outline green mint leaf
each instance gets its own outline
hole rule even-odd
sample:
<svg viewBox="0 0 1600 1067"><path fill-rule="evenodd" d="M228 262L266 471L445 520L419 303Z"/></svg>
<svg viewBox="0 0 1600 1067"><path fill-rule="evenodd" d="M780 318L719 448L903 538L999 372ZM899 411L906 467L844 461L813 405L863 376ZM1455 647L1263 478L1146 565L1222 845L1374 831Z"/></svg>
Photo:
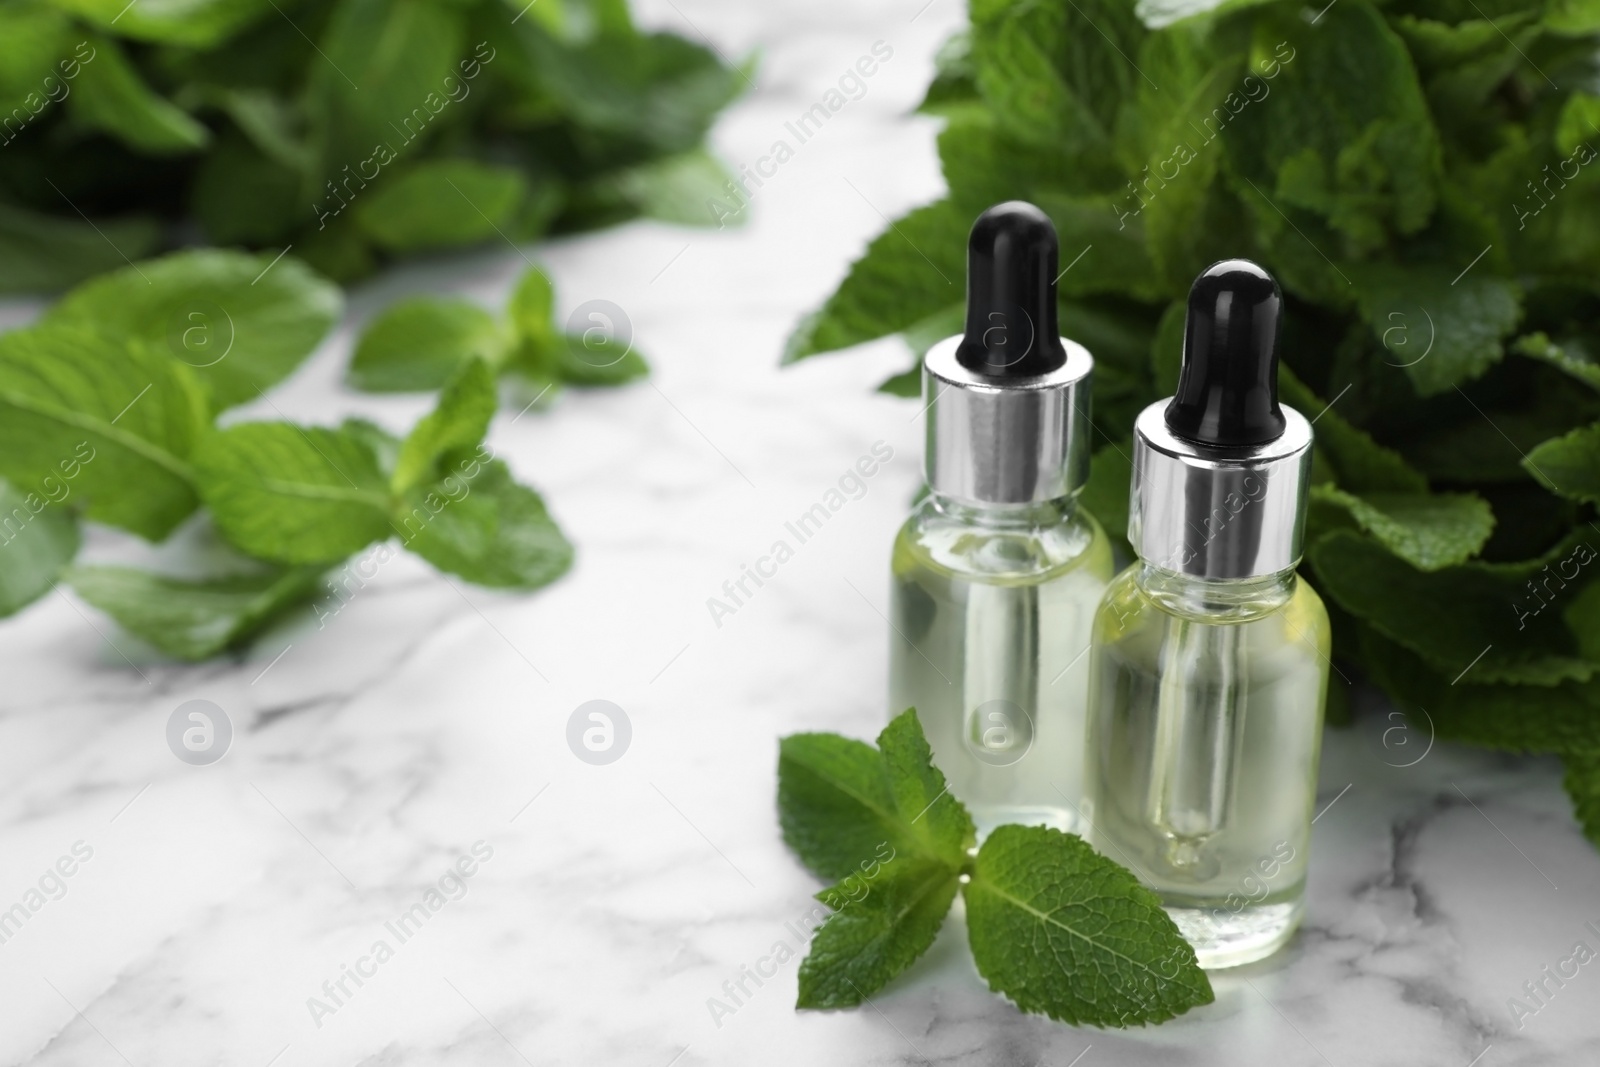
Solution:
<svg viewBox="0 0 1600 1067"><path fill-rule="evenodd" d="M521 276L508 302L507 313L515 331L524 344L530 343L542 352L554 348L558 333L554 321L554 288L548 276L539 268L530 266Z"/></svg>
<svg viewBox="0 0 1600 1067"><path fill-rule="evenodd" d="M920 854L934 858L955 869L960 869L976 839L974 823L962 803L950 793L944 775L932 762L932 753L914 709L909 709L894 718L878 736L878 747L887 775L890 793L901 823L920 846Z"/></svg>
<svg viewBox="0 0 1600 1067"><path fill-rule="evenodd" d="M1238 193L1263 228L1269 228L1281 250L1304 255L1306 242L1277 212L1298 209L1316 216L1357 250L1373 252L1400 235L1418 233L1434 214L1442 168L1440 139L1414 65L1402 41L1372 5L1361 3L1335 6L1313 27L1281 7L1263 8L1254 20L1260 34L1286 44L1269 97L1244 105L1219 137L1235 173L1261 191L1241 182ZM1442 330L1445 316L1435 309ZM1413 378L1428 380L1431 370Z"/></svg>
<svg viewBox="0 0 1600 1067"><path fill-rule="evenodd" d="M388 487L373 452L361 436L342 430L305 428L282 422L243 423L211 434L196 450L196 469L203 497L221 533L235 546L256 558L289 564L331 564L390 534Z"/></svg>
<svg viewBox="0 0 1600 1067"><path fill-rule="evenodd" d="M1075 196L1043 189L1034 197L1038 205L1050 215L1057 229L1062 253L1059 292L1065 297L1117 292L1153 302L1168 295L1146 248L1142 223L1120 220L1116 196Z"/></svg>
<svg viewBox="0 0 1600 1067"><path fill-rule="evenodd" d="M596 334L563 336L557 343L557 371L562 381L578 387L607 387L620 385L649 375L649 365L631 345L620 343L617 339Z"/></svg>
<svg viewBox="0 0 1600 1067"><path fill-rule="evenodd" d="M208 239L216 244L279 245L305 223L308 209L303 199L304 174L303 167L291 167L268 157L242 135L231 130L223 133L198 168L191 194L191 206ZM303 242L294 247L303 253Z"/></svg>
<svg viewBox="0 0 1600 1067"><path fill-rule="evenodd" d="M290 374L311 353L341 316L343 301L338 289L291 256L251 255L217 249L175 253L103 275L69 293L48 312L45 322L90 324L114 336L134 339L187 365L209 393L216 411L253 399Z"/></svg>
<svg viewBox="0 0 1600 1067"><path fill-rule="evenodd" d="M121 343L87 327L50 325L0 335L0 474L25 491L55 492L53 483L63 483L90 519L122 528L150 540L161 540L198 505L189 457L204 426L203 397L188 371L163 354L138 343Z"/></svg>
<svg viewBox="0 0 1600 1067"><path fill-rule="evenodd" d="M1600 422L1541 443L1523 458L1523 466L1551 491L1572 499L1600 504Z"/></svg>
<svg viewBox="0 0 1600 1067"><path fill-rule="evenodd" d="M1562 613L1567 625L1577 640L1579 654L1585 658L1600 662L1600 581L1592 581L1576 592Z"/></svg>
<svg viewBox="0 0 1600 1067"><path fill-rule="evenodd" d="M131 147L154 155L190 153L205 147L211 138L208 128L154 91L146 82L118 44L110 38L90 34L92 58L83 63L66 105L82 124L104 131Z"/></svg>
<svg viewBox="0 0 1600 1067"><path fill-rule="evenodd" d="M1513 352L1552 366L1595 389L1600 391L1600 365L1589 345L1578 339L1564 340L1557 345L1542 330L1517 338L1510 347Z"/></svg>
<svg viewBox="0 0 1600 1067"><path fill-rule="evenodd" d="M1384 636L1421 656L1431 667L1451 678L1464 671L1463 682L1474 684L1508 681L1549 686L1566 679L1586 679L1600 669L1600 663L1584 660L1554 601L1574 593L1564 587L1580 577L1597 552L1576 534L1539 559L1517 564L1466 563L1425 572L1412 566L1376 542L1346 529L1321 537L1309 550L1319 590Z"/></svg>
<svg viewBox="0 0 1600 1067"><path fill-rule="evenodd" d="M9 140L18 128L15 108L29 109L16 114L29 114L32 109L46 106L44 102L54 81L46 83L47 78L58 78L62 72L56 66L76 42L68 35L72 25L62 12L43 5L11 4L5 9L6 33L0 44L0 113L12 119L10 127L0 124L0 135Z"/></svg>
<svg viewBox="0 0 1600 1067"><path fill-rule="evenodd" d="M1022 4L986 4L972 9L971 55L979 92L1008 131L1020 140L1061 145L1079 162L1107 153L1120 104L1130 97L1140 76L1126 57L1137 54L1146 31L1131 6L1112 0L1094 0L1074 7Z"/></svg>
<svg viewBox="0 0 1600 1067"><path fill-rule="evenodd" d="M1475 494L1454 494L1373 493L1358 496L1327 484L1312 487L1312 501L1342 510L1357 525L1395 555L1422 571L1430 571L1465 562L1482 550L1494 528L1494 516L1488 504Z"/></svg>
<svg viewBox="0 0 1600 1067"><path fill-rule="evenodd" d="M514 344L509 332L493 315L469 301L456 298L413 297L393 303L369 324L359 341L346 376L353 387L370 392L430 391L444 386L461 368L476 359L498 366Z"/></svg>
<svg viewBox="0 0 1600 1067"><path fill-rule="evenodd" d="M1129 441L1110 443L1093 454L1088 481L1079 499L1084 508L1107 531L1116 537L1125 538L1129 513L1129 495L1132 472L1131 456L1133 443Z"/></svg>
<svg viewBox="0 0 1600 1067"><path fill-rule="evenodd" d="M24 491L0 480L0 617L11 615L49 591L60 573L72 560L80 547L81 537L70 503L70 483L58 477L38 491ZM53 502L47 492L61 493L64 486L68 495L59 497L60 503Z"/></svg>
<svg viewBox="0 0 1600 1067"><path fill-rule="evenodd" d="M130 9L124 0L52 0L53 4L104 30L139 40L201 48L211 47L223 41L254 21L273 16L272 5L266 0L166 0L156 3L138 3Z"/></svg>
<svg viewBox="0 0 1600 1067"><path fill-rule="evenodd" d="M996 829L981 846L970 880L963 888L971 948L979 970L992 989L1007 996L1021 1008L1074 1025L1123 1027L1164 1021L1214 999L1213 991L1193 952L1152 892L1141 886L1130 872L1101 856L1079 838L1050 828L1007 825Z"/></svg>
<svg viewBox="0 0 1600 1067"><path fill-rule="evenodd" d="M561 42L529 20L520 21L506 47L519 53L506 57L506 66L538 72L540 92L577 124L592 131L648 147L658 155L688 151L701 141L716 113L749 85L749 74L724 65L714 52L670 34L642 34L615 24L582 41Z"/></svg>
<svg viewBox="0 0 1600 1067"><path fill-rule="evenodd" d="M903 216L870 244L865 255L853 264L846 279L822 307L802 321L787 342L783 360L787 363L881 337L910 327L964 299L965 251L971 219L946 199Z"/></svg>
<svg viewBox="0 0 1600 1067"><path fill-rule="evenodd" d="M63 288L101 272L125 265L124 255L139 257L148 254L160 241L160 227L150 219L101 220L96 223L35 213L0 202L0 292L48 292Z"/></svg>
<svg viewBox="0 0 1600 1067"><path fill-rule="evenodd" d="M1361 314L1379 340L1399 322L1419 337L1432 337L1432 348L1406 355L1404 370L1420 394L1430 396L1479 377L1504 354L1501 342L1516 326L1521 313L1520 290L1514 282L1485 273L1470 274L1453 281L1448 269L1374 264L1347 268L1355 288Z"/></svg>
<svg viewBox="0 0 1600 1067"><path fill-rule="evenodd" d="M1552 0L1545 8L1543 22L1544 27L1558 34L1577 36L1591 34L1600 29L1600 5L1591 0Z"/></svg>
<svg viewBox="0 0 1600 1067"><path fill-rule="evenodd" d="M1586 837L1595 845L1600 846L1600 752L1564 753L1562 759L1565 767L1564 786L1573 804L1575 816Z"/></svg>
<svg viewBox="0 0 1600 1067"><path fill-rule="evenodd" d="M585 198L601 202L609 200L625 205L631 213L673 224L722 228L727 224L740 225L745 221L745 214L729 190L734 187L734 179L725 166L702 147L690 151L651 161L607 175L584 191ZM721 205L720 210L708 205Z"/></svg>
<svg viewBox="0 0 1600 1067"><path fill-rule="evenodd" d="M70 569L67 577L75 592L87 602L113 618L125 630L141 638L164 653L185 660L200 660L245 643L290 608L310 600L318 593L321 567L295 568L262 573L186 581L128 567L90 566Z"/></svg>
<svg viewBox="0 0 1600 1067"><path fill-rule="evenodd" d="M779 817L786 843L815 875L831 881L847 877L886 847L905 858L934 860L958 870L973 841L972 823L959 801L945 791L942 774L923 758L928 749L913 711L907 711L886 728L879 741L887 740L893 759L864 742L829 733L810 733L788 736L780 742L778 777Z"/></svg>
<svg viewBox="0 0 1600 1067"><path fill-rule="evenodd" d="M457 452L444 456L440 466L445 473L438 481L413 488L400 502L392 524L406 547L442 571L456 574L476 584L494 588L533 589L553 582L571 567L573 549L547 511L541 497L531 489L516 483L503 462L486 460L482 453Z"/></svg>
<svg viewBox="0 0 1600 1067"><path fill-rule="evenodd" d="M495 380L488 366L480 359L466 364L445 388L435 409L416 424L400 449L390 480L391 491L398 495L404 494L423 481L434 481L439 458L448 451L473 450L483 439L497 407Z"/></svg>
<svg viewBox="0 0 1600 1067"><path fill-rule="evenodd" d="M939 861L890 859L870 875L860 872L817 896L836 909L817 933L799 970L797 1008L825 1009L851 1007L870 997L920 957L932 944L956 895L960 874Z"/></svg>
<svg viewBox="0 0 1600 1067"><path fill-rule="evenodd" d="M382 179L353 203L356 221L363 232L379 247L392 252L403 253L476 244L496 237L512 225L529 190L527 181L519 170L464 160L438 160L416 163L400 173Z"/></svg>
<svg viewBox="0 0 1600 1067"><path fill-rule="evenodd" d="M1436 671L1427 661L1364 625L1357 636L1364 670L1402 707L1420 712L1410 722L1420 731L1430 722L1437 737L1512 752L1555 753L1600 750L1600 679L1574 680L1575 672L1562 679L1554 669L1534 684L1477 681L1481 663L1467 671Z"/></svg>
<svg viewBox="0 0 1600 1067"><path fill-rule="evenodd" d="M899 829L880 754L871 744L829 733L802 733L781 739L778 769L778 809L785 842L814 874L831 882L855 873L858 863L873 856L886 840L893 846Z"/></svg>
<svg viewBox="0 0 1600 1067"><path fill-rule="evenodd" d="M1357 493L1376 492L1427 493L1427 479L1408 465L1399 453L1379 445L1366 433L1349 423L1338 411L1300 382L1286 366L1280 365L1279 386L1282 401L1294 407L1309 419L1316 419L1314 446L1318 479L1324 472L1346 490Z"/></svg>
<svg viewBox="0 0 1600 1067"><path fill-rule="evenodd" d="M399 158L408 157L463 119L461 103L451 99L445 79L462 75L457 63L468 62L464 7L421 0L337 0L315 45L317 62L307 53L302 60L308 64L306 104L315 159L317 214L338 214L372 196L397 176L388 172Z"/></svg>

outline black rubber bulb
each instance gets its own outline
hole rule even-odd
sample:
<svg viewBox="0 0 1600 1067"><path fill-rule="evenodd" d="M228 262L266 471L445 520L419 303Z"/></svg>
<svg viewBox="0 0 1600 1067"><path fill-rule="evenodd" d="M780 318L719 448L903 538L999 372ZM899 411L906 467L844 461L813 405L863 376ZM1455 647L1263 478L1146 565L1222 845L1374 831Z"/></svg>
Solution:
<svg viewBox="0 0 1600 1067"><path fill-rule="evenodd" d="M1174 434L1199 444L1226 447L1260 445L1281 436L1286 424L1277 396L1278 337L1282 297L1276 282L1266 270L1249 260L1235 259L1214 263L1195 280L1189 296L1180 379L1176 393L1165 412L1165 423Z"/></svg>
<svg viewBox="0 0 1600 1067"><path fill-rule="evenodd" d="M1068 358L1060 341L1056 298L1057 288L1058 240L1053 224L1044 212L1028 202L1010 201L993 206L978 217L969 235L966 319L964 335L957 351L957 361L970 371L999 379L1021 378L1049 373L1063 366Z"/></svg>

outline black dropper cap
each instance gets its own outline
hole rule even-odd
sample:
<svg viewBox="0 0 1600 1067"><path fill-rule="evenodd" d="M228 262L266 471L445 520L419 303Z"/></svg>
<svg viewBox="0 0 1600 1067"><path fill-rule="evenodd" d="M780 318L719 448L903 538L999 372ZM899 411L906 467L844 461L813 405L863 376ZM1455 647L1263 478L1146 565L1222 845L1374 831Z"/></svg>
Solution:
<svg viewBox="0 0 1600 1067"><path fill-rule="evenodd" d="M1200 444L1225 447L1260 445L1278 438L1287 426L1277 399L1278 336L1282 298L1276 282L1266 270L1249 260L1233 259L1212 264L1194 281L1189 298L1180 378L1176 393L1165 412L1165 424L1174 434Z"/></svg>
<svg viewBox="0 0 1600 1067"><path fill-rule="evenodd" d="M1054 226L1042 210L1025 201L1010 201L993 206L977 218L969 235L966 319L965 332L955 357L966 370L1002 380L1048 374L1065 365L1068 356L1060 341L1056 299L1057 287L1058 241Z"/></svg>

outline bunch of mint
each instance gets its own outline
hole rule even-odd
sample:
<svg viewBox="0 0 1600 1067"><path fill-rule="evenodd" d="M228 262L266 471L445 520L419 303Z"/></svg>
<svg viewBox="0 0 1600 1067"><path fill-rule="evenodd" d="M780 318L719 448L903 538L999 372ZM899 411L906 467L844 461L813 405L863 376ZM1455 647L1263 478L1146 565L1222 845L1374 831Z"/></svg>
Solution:
<svg viewBox="0 0 1600 1067"><path fill-rule="evenodd" d="M827 732L792 735L780 744L778 806L785 841L813 874L834 884L816 895L834 911L818 931L800 968L797 1008L838 1008L859 1005L904 971L931 946L959 890L964 898L969 941L978 970L992 988L1024 1009L1075 1025L1118 1027L1162 1022L1215 998L1193 952L1155 898L1130 872L1095 852L1082 839L1050 828L1010 825L997 828L976 850L974 821L936 768L914 708L896 717L879 735L877 747Z"/></svg>
<svg viewBox="0 0 1600 1067"><path fill-rule="evenodd" d="M246 400L272 403L264 391L291 374L340 317L339 289L294 258L209 250L178 253L106 274L70 292L30 328L0 335L0 568L0 614L11 614L63 582L126 629L172 656L197 660L238 645L306 601L321 601L320 617L335 613L392 554L394 541L444 572L483 586L528 590L552 582L569 568L573 552L537 493L517 482L483 442L498 403L495 373L484 359L466 358L451 366L436 406L401 439L360 418L329 427L306 427L286 421L217 421ZM175 574L125 567L72 565L81 542L80 519L100 523L160 543L199 512L206 516L193 527L215 534L205 574ZM531 270L518 293L549 291L543 275ZM525 329L552 336L547 307L543 321L524 314ZM332 568L366 550L341 576L325 577Z"/></svg>
<svg viewBox="0 0 1600 1067"><path fill-rule="evenodd" d="M1131 421L1145 405L1172 393L1179 365L1186 292L1195 274L1217 259L1248 256L1275 272L1287 296L1280 394L1316 424L1315 468L1304 569L1333 611L1337 664L1330 706L1338 715L1352 664L1411 712L1416 753L1430 721L1439 736L1508 751L1561 754L1580 821L1600 844L1600 357L1600 5L1584 0L1344 0L1326 5L1238 0L1158 26L1142 20L1128 0L972 0L970 26L945 46L923 109L946 119L938 144L949 195L896 220L789 342L790 362L898 331L919 351L961 327L965 238L973 217L998 200L1031 199L1050 214L1060 234L1062 328L1094 352L1097 447L1086 503L1112 531L1126 524ZM915 367L883 386L905 396L918 391Z"/></svg>
<svg viewBox="0 0 1600 1067"><path fill-rule="evenodd" d="M603 225L638 214L703 225L705 197L720 194L727 174L700 146L712 118L747 82L748 75L704 48L672 34L639 32L621 0L0 0L0 290L54 291L201 233L212 243L277 250L289 246L313 267L341 283L369 273L388 257Z"/></svg>

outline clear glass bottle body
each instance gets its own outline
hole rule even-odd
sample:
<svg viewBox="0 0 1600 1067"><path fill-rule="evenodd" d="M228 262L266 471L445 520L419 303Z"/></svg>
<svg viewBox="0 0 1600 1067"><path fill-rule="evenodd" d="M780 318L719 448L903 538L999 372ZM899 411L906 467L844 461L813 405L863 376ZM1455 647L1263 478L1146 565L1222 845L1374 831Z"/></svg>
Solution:
<svg viewBox="0 0 1600 1067"><path fill-rule="evenodd" d="M1207 969L1234 966L1265 957L1286 943L1301 920L1331 643L1327 612L1315 591L1290 572L1236 581L1202 581L1136 563L1113 581L1095 619L1087 748L1091 840L1102 853L1130 867L1159 897Z"/></svg>
<svg viewBox="0 0 1600 1067"><path fill-rule="evenodd" d="M1068 497L1033 505L969 507L934 494L923 501L901 529L893 547L890 652L890 715L915 705L934 755L953 792L970 809L982 835L1002 823L1040 823L1077 832L1083 803L1083 745L1088 678L1087 652L1095 611L1114 570L1109 541L1098 523Z"/></svg>

